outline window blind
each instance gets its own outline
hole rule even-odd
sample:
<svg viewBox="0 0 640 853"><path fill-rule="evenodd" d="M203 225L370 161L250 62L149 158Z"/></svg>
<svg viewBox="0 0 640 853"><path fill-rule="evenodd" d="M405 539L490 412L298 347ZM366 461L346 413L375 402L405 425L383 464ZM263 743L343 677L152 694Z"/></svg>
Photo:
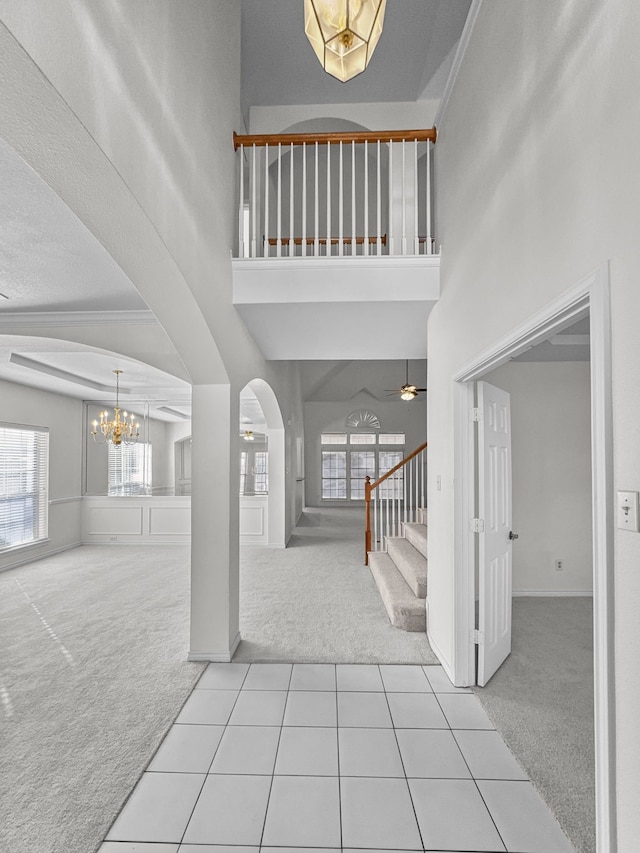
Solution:
<svg viewBox="0 0 640 853"><path fill-rule="evenodd" d="M139 442L133 445L108 446L108 496L130 496L151 494L152 476L152 448L150 443Z"/></svg>
<svg viewBox="0 0 640 853"><path fill-rule="evenodd" d="M49 434L47 428L2 424L0 428L0 550L27 544L46 539L48 534L48 456Z"/></svg>

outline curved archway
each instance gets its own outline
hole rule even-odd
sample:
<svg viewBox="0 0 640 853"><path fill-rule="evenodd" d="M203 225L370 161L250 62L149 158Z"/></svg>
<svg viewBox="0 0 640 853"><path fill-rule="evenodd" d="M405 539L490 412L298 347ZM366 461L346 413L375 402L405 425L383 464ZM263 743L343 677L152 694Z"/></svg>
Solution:
<svg viewBox="0 0 640 853"><path fill-rule="evenodd" d="M244 391L248 389L255 398L264 418L264 427L268 442L269 468L268 507L267 518L266 544L272 547L286 547L286 458L285 426L277 398L269 383L259 377L250 381L241 392L241 399Z"/></svg>

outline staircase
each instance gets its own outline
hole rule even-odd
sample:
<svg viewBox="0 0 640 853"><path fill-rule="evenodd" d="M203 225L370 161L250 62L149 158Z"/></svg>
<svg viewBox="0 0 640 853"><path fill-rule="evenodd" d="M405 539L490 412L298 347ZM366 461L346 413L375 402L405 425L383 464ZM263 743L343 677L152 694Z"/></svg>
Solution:
<svg viewBox="0 0 640 853"><path fill-rule="evenodd" d="M391 624L402 630L414 632L426 632L427 556L427 523L401 523L403 536L386 537L387 552L377 551L369 553L369 566L388 614ZM423 513L426 522L426 509Z"/></svg>

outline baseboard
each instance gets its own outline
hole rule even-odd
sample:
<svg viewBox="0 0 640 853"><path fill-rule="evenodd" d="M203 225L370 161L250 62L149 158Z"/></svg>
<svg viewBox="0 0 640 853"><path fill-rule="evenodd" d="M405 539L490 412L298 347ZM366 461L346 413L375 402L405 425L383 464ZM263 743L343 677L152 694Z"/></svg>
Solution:
<svg viewBox="0 0 640 853"><path fill-rule="evenodd" d="M208 651L189 651L187 659L192 662L217 662L230 663L238 647L241 640L241 636L239 631L232 642L229 650Z"/></svg>
<svg viewBox="0 0 640 853"><path fill-rule="evenodd" d="M593 597L593 590L552 590L539 590L513 590L512 595L515 597Z"/></svg>
<svg viewBox="0 0 640 853"><path fill-rule="evenodd" d="M47 550L46 553L39 553L36 555L31 554L30 557L26 555L20 559L0 567L0 573L13 569L26 564L50 557L81 546L83 543L80 541L53 549Z"/></svg>

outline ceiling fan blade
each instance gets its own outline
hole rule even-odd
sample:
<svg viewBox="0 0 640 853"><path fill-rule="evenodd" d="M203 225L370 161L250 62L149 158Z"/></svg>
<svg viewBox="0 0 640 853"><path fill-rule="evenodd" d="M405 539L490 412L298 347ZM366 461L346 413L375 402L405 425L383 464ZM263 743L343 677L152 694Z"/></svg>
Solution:
<svg viewBox="0 0 640 853"><path fill-rule="evenodd" d="M418 392L425 392L429 389L425 388L416 388L415 390Z"/></svg>

